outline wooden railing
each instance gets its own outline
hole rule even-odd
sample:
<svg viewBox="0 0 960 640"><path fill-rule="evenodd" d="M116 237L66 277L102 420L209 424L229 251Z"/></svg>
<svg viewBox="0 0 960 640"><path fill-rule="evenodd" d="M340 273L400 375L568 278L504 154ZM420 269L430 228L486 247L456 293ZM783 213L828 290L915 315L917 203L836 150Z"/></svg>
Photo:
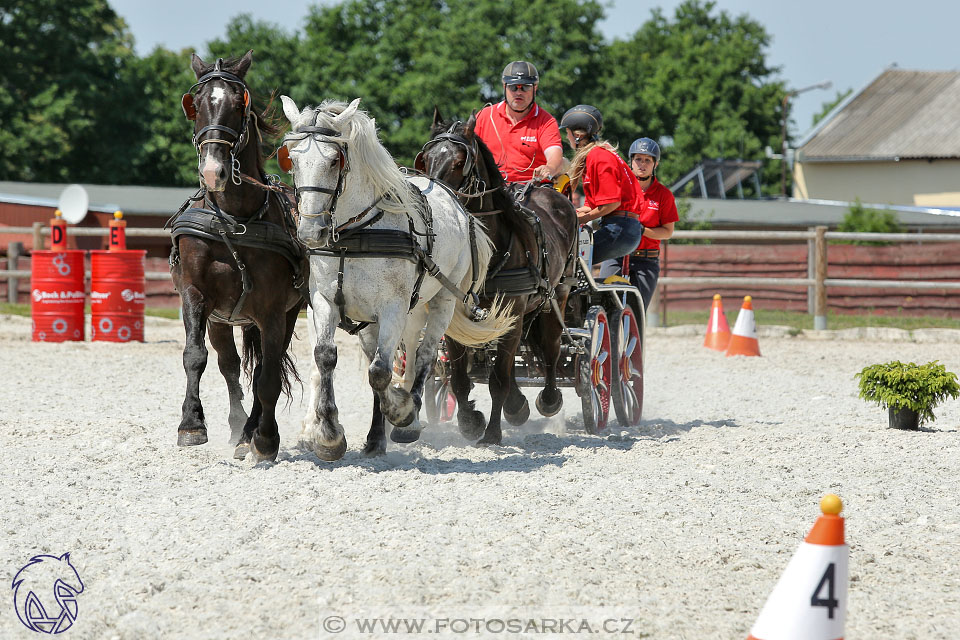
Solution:
<svg viewBox="0 0 960 640"><path fill-rule="evenodd" d="M674 233L675 239L741 240L779 242L787 241L808 242L808 278L796 278L719 276L711 277L663 276L658 281L662 285L775 286L808 287L808 307L814 318L814 329L826 329L827 291L828 287L853 287L925 290L960 290L960 282L911 280L837 279L827 277L827 240L833 240L925 243L930 242L960 242L960 234L940 233L868 233L828 231L824 225L804 231L705 231L679 230ZM49 227L39 222L30 227L0 227L0 233L21 235L30 234L34 239L34 246L43 246L44 237L49 236ZM141 229L127 227L126 237L169 237L169 231L161 229ZM28 270L9 269L0 271L0 276L10 279L10 288L16 292L16 279L31 276ZM69 234L76 236L106 236L110 230L99 228L71 228ZM170 278L170 273L164 272L146 272L147 280L164 280Z"/></svg>

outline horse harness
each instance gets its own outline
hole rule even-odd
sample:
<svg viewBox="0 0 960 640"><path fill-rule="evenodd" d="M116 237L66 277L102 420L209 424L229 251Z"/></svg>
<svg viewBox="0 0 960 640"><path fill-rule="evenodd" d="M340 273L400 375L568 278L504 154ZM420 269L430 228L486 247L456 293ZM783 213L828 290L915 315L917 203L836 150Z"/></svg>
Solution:
<svg viewBox="0 0 960 640"><path fill-rule="evenodd" d="M337 145L340 150L341 159L337 182L333 189L309 185L295 187L298 204L301 192L317 192L331 195L328 209L320 212L307 212L300 209L300 216L307 217L329 217L330 243L327 247L306 249L307 254L339 257L337 288L333 302L337 306L340 318L338 327L354 335L369 325L372 321L354 321L346 316L343 289L345 262L346 258L396 258L408 260L417 266L418 272L409 304L410 311L420 302L419 292L426 274L434 277L440 284L453 293L467 306L469 317L476 321L482 320L488 312L479 307L479 299L475 291L478 258L475 237L475 221L468 215L468 223L471 251L471 261L474 277L467 292L463 292L441 270L432 259L434 239L432 208L423 193L412 183L406 182L411 194L416 199L421 219L426 227L424 232L417 231L412 217L407 213L408 231L393 229L369 229L386 213L377 206L384 199L383 195L344 223L338 225L335 220L336 206L344 187L345 178L350 169L346 142L340 139L340 132L321 126L299 126L294 134L316 135L332 139L326 141ZM424 236L426 247L421 247L415 236ZM371 211L374 215L366 218Z"/></svg>

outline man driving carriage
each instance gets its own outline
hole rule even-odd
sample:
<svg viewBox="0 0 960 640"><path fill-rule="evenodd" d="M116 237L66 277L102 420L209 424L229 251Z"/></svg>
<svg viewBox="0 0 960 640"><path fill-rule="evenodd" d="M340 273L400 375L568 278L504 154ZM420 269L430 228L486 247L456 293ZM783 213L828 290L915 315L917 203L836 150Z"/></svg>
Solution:
<svg viewBox="0 0 960 640"><path fill-rule="evenodd" d="M525 61L513 61L505 67L502 74L504 98L499 104L485 106L476 117L475 133L491 151L500 170L507 182L523 182L548 180L561 173L563 158L562 144L556 119L536 103L536 94L539 84L539 75L535 65Z"/></svg>

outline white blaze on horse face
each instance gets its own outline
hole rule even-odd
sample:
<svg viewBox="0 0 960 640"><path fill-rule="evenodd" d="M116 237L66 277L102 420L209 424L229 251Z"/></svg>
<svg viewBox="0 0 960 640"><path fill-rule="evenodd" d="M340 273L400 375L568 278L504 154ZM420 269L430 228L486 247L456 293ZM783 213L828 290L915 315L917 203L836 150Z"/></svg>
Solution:
<svg viewBox="0 0 960 640"><path fill-rule="evenodd" d="M209 144L204 146L204 151L201 155L200 173L204 184L209 191L217 192L223 191L226 183L226 172L223 164L215 156L211 147L223 146L221 145Z"/></svg>
<svg viewBox="0 0 960 640"><path fill-rule="evenodd" d="M213 105L217 105L224 99L225 95L225 91L223 87L213 87L211 94L211 101Z"/></svg>

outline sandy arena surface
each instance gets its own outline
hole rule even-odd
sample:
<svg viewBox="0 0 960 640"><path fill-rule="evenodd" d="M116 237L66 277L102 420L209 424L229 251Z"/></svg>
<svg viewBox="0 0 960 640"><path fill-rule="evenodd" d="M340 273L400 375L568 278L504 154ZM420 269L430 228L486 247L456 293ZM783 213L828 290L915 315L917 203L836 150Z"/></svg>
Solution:
<svg viewBox="0 0 960 640"><path fill-rule="evenodd" d="M31 343L29 318L0 316L0 421L6 449L0 460L0 561L7 591L0 606L0 639L37 637L16 618L10 580L32 555L69 553L85 587L75 625L60 637L76 639L424 637L362 633L353 625L364 614L455 619L495 614L527 618L633 618L629 633L593 633L582 637L745 638L770 591L817 516L820 496L832 491L844 498L850 561L846 640L959 638L960 626L960 401L948 400L936 410L937 420L921 433L889 430L885 411L858 399L853 374L874 361L939 361L960 373L960 331L848 331L790 337L785 331L761 327L761 358L731 358L703 348L701 327L648 331L644 418L639 428L612 427L606 438L584 434L578 397L566 390L565 420L535 417L522 429L506 427L504 446L481 450L465 443L452 425L428 426L416 445L390 444L386 456L368 460L359 453L369 422L371 399L355 340L342 333L336 396L350 447L341 462L325 464L296 445L304 406L300 388L281 415L281 451L276 464L235 461L227 437L227 396L212 353L201 387L212 442L182 450L175 445L185 379L181 364L183 334L180 322L148 319L145 344ZM295 346L300 371L306 375L309 351L304 327ZM517 637L488 631L427 637ZM484 410L490 404L484 385L474 392ZM348 629L337 631L329 616L341 616Z"/></svg>

